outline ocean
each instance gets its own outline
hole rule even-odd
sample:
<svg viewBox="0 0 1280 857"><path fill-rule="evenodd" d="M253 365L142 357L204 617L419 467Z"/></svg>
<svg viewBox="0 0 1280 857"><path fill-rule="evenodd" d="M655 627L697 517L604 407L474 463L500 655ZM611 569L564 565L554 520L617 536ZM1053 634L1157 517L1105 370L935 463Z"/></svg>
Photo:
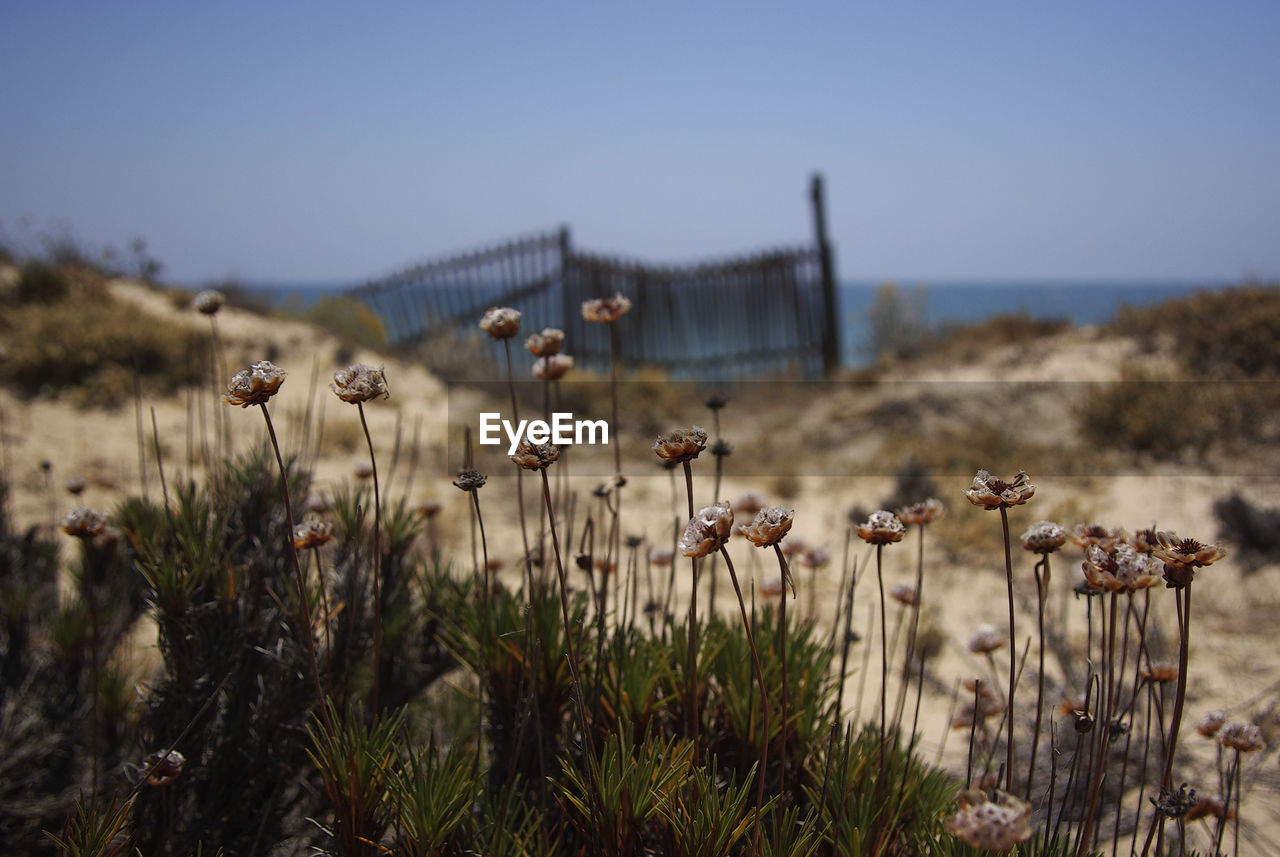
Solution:
<svg viewBox="0 0 1280 857"><path fill-rule="evenodd" d="M914 304L927 327L980 322L997 315L1024 312L1033 318L1043 320L1064 320L1077 325L1107 323L1123 306L1144 306L1191 295L1203 289L1221 289L1235 284L1160 280L1083 280L1037 279L998 281L940 279L927 281L897 280L898 293ZM866 315L884 281L852 280L841 283L842 359L846 366L864 365L873 357L868 350L870 334ZM246 283L244 291L275 306L306 309L321 297L341 294L359 283L319 282Z"/></svg>

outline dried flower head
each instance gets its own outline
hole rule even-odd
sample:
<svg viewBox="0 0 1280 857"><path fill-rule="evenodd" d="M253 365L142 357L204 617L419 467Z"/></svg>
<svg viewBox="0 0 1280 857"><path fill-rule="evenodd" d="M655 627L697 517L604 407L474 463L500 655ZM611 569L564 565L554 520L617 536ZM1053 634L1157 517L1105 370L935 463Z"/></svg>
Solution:
<svg viewBox="0 0 1280 857"><path fill-rule="evenodd" d="M306 499L303 505L304 511L315 514L323 514L329 510L329 504L324 496L317 494L311 494Z"/></svg>
<svg viewBox="0 0 1280 857"><path fill-rule="evenodd" d="M754 516L768 505L766 498L757 492L752 490L748 490L741 494L733 504L735 509L741 514Z"/></svg>
<svg viewBox="0 0 1280 857"><path fill-rule="evenodd" d="M976 848L1003 852L1012 850L1016 844L1031 838L1030 820L1031 806L1007 792L993 791L990 796L980 790L970 789L960 793L957 799L959 811L947 819L946 826L949 832L963 841Z"/></svg>
<svg viewBox="0 0 1280 857"><path fill-rule="evenodd" d="M733 445L728 441L723 438L717 438L711 445L710 452L717 458L723 458L732 454L733 450Z"/></svg>
<svg viewBox="0 0 1280 857"><path fill-rule="evenodd" d="M1218 710L1214 710L1205 715L1197 726L1196 731L1201 735L1207 738L1215 737L1226 721L1226 717L1225 712Z"/></svg>
<svg viewBox="0 0 1280 857"><path fill-rule="evenodd" d="M942 518L945 514L945 507L938 498L928 498L901 509L897 513L902 522L909 525L926 525Z"/></svg>
<svg viewBox="0 0 1280 857"><path fill-rule="evenodd" d="M357 479L364 480L370 479L374 474L374 467L370 462L366 461L355 462L353 469L353 474Z"/></svg>
<svg viewBox="0 0 1280 857"><path fill-rule="evenodd" d="M664 461L680 463L694 460L705 449L708 437L705 430L696 425L686 429L677 429L658 437L652 447L655 453Z"/></svg>
<svg viewBox="0 0 1280 857"><path fill-rule="evenodd" d="M438 515L442 508L441 504L437 501L433 500L427 500L417 506L415 511L421 517L425 519L430 519L434 518Z"/></svg>
<svg viewBox="0 0 1280 857"><path fill-rule="evenodd" d="M1139 678L1156 683L1167 683L1176 681L1178 674L1178 668L1176 664L1164 661L1157 661L1139 670Z"/></svg>
<svg viewBox="0 0 1280 857"><path fill-rule="evenodd" d="M175 750L171 750L166 753L155 752L148 756L144 764L145 783L150 786L165 786L176 780L181 773L185 762L183 754Z"/></svg>
<svg viewBox="0 0 1280 857"><path fill-rule="evenodd" d="M1028 551L1043 555L1053 553L1065 543L1067 536L1065 529L1056 523L1048 521L1038 521L1030 526L1021 536L1022 546Z"/></svg>
<svg viewBox="0 0 1280 857"><path fill-rule="evenodd" d="M490 337L496 340L505 340L515 336L519 330L521 315L520 311L507 307L491 307L483 316L479 325Z"/></svg>
<svg viewBox="0 0 1280 857"><path fill-rule="evenodd" d="M814 570L827 566L830 562L830 554L823 546L810 546L800 555L800 562L809 568Z"/></svg>
<svg viewBox="0 0 1280 857"><path fill-rule="evenodd" d="M1237 721L1226 723L1218 734L1219 745L1242 752L1249 752L1264 749L1267 744L1260 728L1255 724Z"/></svg>
<svg viewBox="0 0 1280 857"><path fill-rule="evenodd" d="M458 489L469 492L476 491L486 483L486 476L474 469L467 469L459 472L458 477L453 483Z"/></svg>
<svg viewBox="0 0 1280 857"><path fill-rule="evenodd" d="M334 373L331 389L342 401L350 403L363 403L378 398L388 398L389 394L384 370L364 364L353 364Z"/></svg>
<svg viewBox="0 0 1280 857"><path fill-rule="evenodd" d="M1096 591L1105 592L1131 593L1154 586L1159 581L1160 563L1148 554L1139 553L1126 543L1120 543L1110 553L1097 545L1090 544L1086 550L1086 558L1081 567L1088 585Z"/></svg>
<svg viewBox="0 0 1280 857"><path fill-rule="evenodd" d="M86 489L86 483L84 479L79 477L71 477L64 481L63 486L66 491L74 496L80 495Z"/></svg>
<svg viewBox="0 0 1280 857"><path fill-rule="evenodd" d="M1010 483L996 477L984 470L979 470L975 476L971 487L964 492L971 503L980 506L989 511L1004 507L1025 504L1034 494L1036 489L1025 471L1019 471Z"/></svg>
<svg viewBox="0 0 1280 857"><path fill-rule="evenodd" d="M688 523L678 545L680 552L687 557L705 557L718 550L726 543L731 533L733 522L733 512L728 502L721 503L701 509Z"/></svg>
<svg viewBox="0 0 1280 857"><path fill-rule="evenodd" d="M222 308L226 301L226 297L221 291L207 289L198 292L192 299L191 306L199 313L210 316L214 315Z"/></svg>
<svg viewBox="0 0 1280 857"><path fill-rule="evenodd" d="M238 371L232 378L223 397L224 402L246 408L255 405L265 405L268 400L277 393L286 377L287 373L270 361L261 361L253 364L250 368Z"/></svg>
<svg viewBox="0 0 1280 857"><path fill-rule="evenodd" d="M1111 550L1124 539L1124 531L1120 528L1108 528L1100 524L1078 524L1071 530L1071 538L1074 543L1085 549L1092 545L1096 545L1107 551Z"/></svg>
<svg viewBox="0 0 1280 857"><path fill-rule="evenodd" d="M901 541L905 534L906 528L904 524L896 515L886 510L879 510L871 514L867 521L857 527L857 535L869 544L883 545Z"/></svg>
<svg viewBox="0 0 1280 857"><path fill-rule="evenodd" d="M540 333L531 334L526 340L525 347L536 357L543 358L560 354L564 347L565 334L563 330L551 328L546 328Z"/></svg>
<svg viewBox="0 0 1280 857"><path fill-rule="evenodd" d="M1129 539L1129 543L1139 552L1148 554L1152 553L1158 544L1155 528L1146 528L1135 531Z"/></svg>
<svg viewBox="0 0 1280 857"><path fill-rule="evenodd" d="M977 629L968 641L968 647L971 652L982 654L990 653L1004 646L1007 642L1003 634L994 625L984 624Z"/></svg>
<svg viewBox="0 0 1280 857"><path fill-rule="evenodd" d="M919 596L915 586L907 583L898 583L891 587L889 593L889 597L898 602L906 606L917 606L919 602Z"/></svg>
<svg viewBox="0 0 1280 857"><path fill-rule="evenodd" d="M559 450L555 445L548 443L534 444L527 440L523 440L519 445L515 454L510 456L511 460L523 469L535 471L544 470L559 459Z"/></svg>
<svg viewBox="0 0 1280 857"><path fill-rule="evenodd" d="M108 525L100 532L93 537L92 542L95 549L104 552L112 550L117 546L123 537L123 533L119 530Z"/></svg>
<svg viewBox="0 0 1280 857"><path fill-rule="evenodd" d="M1235 809L1230 809L1226 806L1222 797L1218 795L1211 796L1200 796L1185 814L1186 820L1191 821L1211 816L1217 819L1231 820L1236 817Z"/></svg>
<svg viewBox="0 0 1280 857"><path fill-rule="evenodd" d="M794 521L794 511L780 506L762 510L757 513L751 523L741 528L742 534L757 547L768 547L779 543L789 531Z"/></svg>
<svg viewBox="0 0 1280 857"><path fill-rule="evenodd" d="M71 536L84 539L91 539L102 533L106 525L106 518L102 513L87 507L78 507L67 513L61 526L63 532Z"/></svg>
<svg viewBox="0 0 1280 857"><path fill-rule="evenodd" d="M1164 579L1168 588L1177 588L1190 584L1194 578L1195 569L1212 564L1226 555L1226 551L1218 544L1206 545L1192 539L1179 539L1174 532L1157 532L1156 543L1151 555L1165 563Z"/></svg>
<svg viewBox="0 0 1280 857"><path fill-rule="evenodd" d="M794 593L794 587L791 586L780 576L769 578L761 582L760 591L761 595L768 597L773 597L780 596L789 589Z"/></svg>
<svg viewBox="0 0 1280 857"><path fill-rule="evenodd" d="M1196 791L1188 788L1188 784L1183 782L1176 791L1165 788L1161 789L1158 797L1149 797L1148 799L1161 814L1169 818L1179 818L1186 815L1198 803Z"/></svg>
<svg viewBox="0 0 1280 857"><path fill-rule="evenodd" d="M611 297L588 300L582 303L582 316L586 321L600 323L613 323L629 311L632 305L631 301L619 292Z"/></svg>
<svg viewBox="0 0 1280 857"><path fill-rule="evenodd" d="M333 537L333 525L327 522L313 520L297 525L294 530L294 547L298 550L316 548L330 541Z"/></svg>
<svg viewBox="0 0 1280 857"><path fill-rule="evenodd" d="M547 381L558 381L574 367L574 360L572 356L558 354L541 357L535 361L532 367L532 373L536 379Z"/></svg>

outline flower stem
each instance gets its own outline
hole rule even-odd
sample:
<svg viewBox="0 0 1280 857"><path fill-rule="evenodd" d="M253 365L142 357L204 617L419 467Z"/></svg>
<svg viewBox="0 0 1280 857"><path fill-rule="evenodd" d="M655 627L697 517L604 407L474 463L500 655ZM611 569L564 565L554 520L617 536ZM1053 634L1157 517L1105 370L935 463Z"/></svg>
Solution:
<svg viewBox="0 0 1280 857"><path fill-rule="evenodd" d="M374 666L371 696L371 715L376 715L378 710L379 685L382 666L381 650L382 646L382 613L383 607L381 593L381 561L382 555L379 478L371 437L362 403L357 401L362 426L370 455L374 488L375 513L374 528L373 588L374 612Z"/></svg>
<svg viewBox="0 0 1280 857"><path fill-rule="evenodd" d="M1006 702L1007 707L1006 788L1006 792L1014 793L1014 696L1017 671L1015 619L1014 606L1012 566L1010 547L1010 534L1006 507L1001 504L1000 509L1002 525L1007 585L1009 625L1010 656L1009 688Z"/></svg>
<svg viewBox="0 0 1280 857"><path fill-rule="evenodd" d="M686 711L686 732L692 742L697 745L699 729L697 663L697 621L698 561L696 557L691 557L692 581L688 622L688 677ZM689 519L694 517L694 509L691 466L687 459L683 464L686 486ZM765 775L762 769L761 776Z"/></svg>

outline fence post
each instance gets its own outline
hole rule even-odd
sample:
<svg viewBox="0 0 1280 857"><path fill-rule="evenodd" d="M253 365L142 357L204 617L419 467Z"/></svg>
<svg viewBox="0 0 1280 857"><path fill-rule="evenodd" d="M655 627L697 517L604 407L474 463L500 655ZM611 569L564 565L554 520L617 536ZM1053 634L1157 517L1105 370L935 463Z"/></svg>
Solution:
<svg viewBox="0 0 1280 857"><path fill-rule="evenodd" d="M832 254L826 233L825 203L822 174L816 173L812 177L811 198L814 210L815 237L819 256L824 307L823 320L822 350L823 370L825 376L831 377L838 366L840 357L839 334L839 311Z"/></svg>

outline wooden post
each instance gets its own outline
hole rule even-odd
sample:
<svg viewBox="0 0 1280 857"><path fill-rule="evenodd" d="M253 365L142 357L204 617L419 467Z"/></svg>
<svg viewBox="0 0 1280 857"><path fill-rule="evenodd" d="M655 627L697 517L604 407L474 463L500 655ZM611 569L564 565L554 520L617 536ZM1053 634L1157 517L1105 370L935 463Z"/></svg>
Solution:
<svg viewBox="0 0 1280 857"><path fill-rule="evenodd" d="M840 354L839 328L840 322L832 252L826 234L825 204L822 174L816 173L812 176L811 196L814 212L815 237L819 256L824 307L822 346L823 373L830 378L839 366Z"/></svg>

